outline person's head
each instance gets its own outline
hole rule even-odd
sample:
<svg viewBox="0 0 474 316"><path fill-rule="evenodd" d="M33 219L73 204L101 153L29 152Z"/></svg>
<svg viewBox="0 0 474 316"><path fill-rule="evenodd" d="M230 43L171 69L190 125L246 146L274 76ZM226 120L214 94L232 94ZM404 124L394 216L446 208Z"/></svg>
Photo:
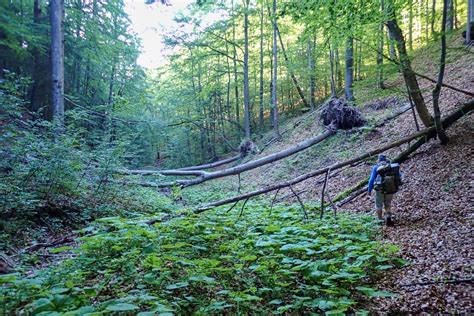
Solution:
<svg viewBox="0 0 474 316"><path fill-rule="evenodd" d="M386 162L387 160L387 159L386 155L382 154L381 153L378 157L378 162Z"/></svg>

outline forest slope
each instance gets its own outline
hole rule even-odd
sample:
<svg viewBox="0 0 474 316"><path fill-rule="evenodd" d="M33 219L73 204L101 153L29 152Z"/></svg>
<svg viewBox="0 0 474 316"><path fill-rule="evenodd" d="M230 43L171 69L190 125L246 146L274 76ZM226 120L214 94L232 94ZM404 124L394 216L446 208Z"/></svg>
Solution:
<svg viewBox="0 0 474 316"><path fill-rule="evenodd" d="M474 265L472 247L473 240L471 231L473 222L472 188L473 178L474 138L473 117L468 115L446 131L451 141L447 146L441 146L437 140L429 142L417 151L412 158L402 165L405 180L405 184L394 200L394 209L396 216L396 226L383 228L383 238L400 247L402 257L411 263L407 266L388 272L377 283L385 289L398 293L395 298L378 298L371 308L379 312L388 310L395 311L427 312L440 311L472 311L472 294L474 290L472 279ZM416 131L412 112L407 112L377 129L365 128L353 131L341 131L331 139L285 160L274 163L242 175L240 184L245 191L291 178L310 170L352 157L400 138ZM474 54L463 47L459 34L455 34L449 39L445 82L473 93L474 74L472 70ZM262 155L281 150L323 131L316 112L312 115L303 115L289 121L282 129L290 129L283 137L283 141L271 144ZM333 198L340 192L368 177L372 161L344 171L329 180L327 191ZM437 76L438 42L417 51L413 63L416 70L433 78ZM322 188L321 178L313 178L294 187L305 203L318 202ZM442 115L447 115L470 97L448 89L443 89L440 102ZM382 92L386 95L392 94L403 100L403 78L397 74L393 74L386 79L388 89ZM364 113L372 125L398 109L405 102L400 102L384 110L376 111L364 107ZM373 208L373 201L365 195L344 206L347 211L370 212ZM355 89L356 97L360 103L374 101L374 89L363 81ZM431 99L432 83L421 78L420 82L428 108L432 107ZM279 193L278 201L297 202L289 190ZM220 182L230 189L239 186L233 179ZM395 157L403 148L396 148L388 152L388 157ZM442 284L444 280L455 281L464 280L455 284ZM434 284L410 285L425 282L435 282Z"/></svg>

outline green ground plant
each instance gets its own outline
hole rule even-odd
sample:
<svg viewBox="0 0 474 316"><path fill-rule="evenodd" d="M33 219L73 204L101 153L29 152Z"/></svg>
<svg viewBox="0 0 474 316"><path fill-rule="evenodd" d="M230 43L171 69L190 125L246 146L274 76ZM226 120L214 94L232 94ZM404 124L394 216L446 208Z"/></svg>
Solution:
<svg viewBox="0 0 474 316"><path fill-rule="evenodd" d="M117 217L102 218L83 230L79 248L75 250L75 257L28 278L20 273L1 276L0 303L7 313L26 313L56 315L98 314L120 312L143 315L162 314L194 314L198 315L224 313L240 314L257 313L297 313L312 312L336 314L359 310L358 302L365 297L394 295L368 286L369 278L381 271L402 264L401 259L392 258L399 248L377 242L377 227L371 217L342 214L337 218L327 217L321 221L315 218L304 220L298 207L277 207L272 210L258 204L250 204L241 218L238 212L211 211L200 216L181 217L150 226L145 223L145 218L128 219ZM66 248L51 249L50 252L57 253L70 250Z"/></svg>

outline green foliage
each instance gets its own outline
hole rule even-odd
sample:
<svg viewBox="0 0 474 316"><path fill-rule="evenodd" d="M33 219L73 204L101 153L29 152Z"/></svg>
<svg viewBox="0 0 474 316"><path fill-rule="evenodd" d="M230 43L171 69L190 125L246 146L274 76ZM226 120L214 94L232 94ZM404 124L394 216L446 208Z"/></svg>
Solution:
<svg viewBox="0 0 474 316"><path fill-rule="evenodd" d="M357 301L362 294L370 297L394 295L365 286L370 278L378 271L401 264L401 260L389 258L399 249L376 241L376 227L371 217L342 215L337 220L328 217L321 221L317 219L302 221L299 209L276 207L272 212L257 204L251 204L240 219L237 214L227 214L222 211L210 211L204 215L177 218L150 226L144 223L145 218L129 219L114 217L100 219L92 226L83 230L84 236L74 258L40 272L34 277L24 277L17 274L1 276L0 281L5 284L0 291L0 302L7 312L67 312L71 314L86 312L147 312L179 314L238 313L280 314L314 312L332 314L358 310Z"/></svg>

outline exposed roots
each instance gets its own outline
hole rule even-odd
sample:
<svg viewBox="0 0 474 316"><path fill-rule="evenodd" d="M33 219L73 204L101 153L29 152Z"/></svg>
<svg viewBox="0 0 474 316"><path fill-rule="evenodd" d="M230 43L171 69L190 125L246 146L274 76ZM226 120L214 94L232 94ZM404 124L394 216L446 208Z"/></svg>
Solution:
<svg viewBox="0 0 474 316"><path fill-rule="evenodd" d="M258 153L258 147L253 141L246 139L244 139L239 146L239 152L240 152L242 157L246 157L247 155L251 153L254 154Z"/></svg>
<svg viewBox="0 0 474 316"><path fill-rule="evenodd" d="M325 103L321 109L321 114L320 118L325 126L333 125L338 129L350 129L354 127L358 127L363 126L366 122L362 114L358 109L353 106L349 105L345 100L341 99L334 98L329 100Z"/></svg>

